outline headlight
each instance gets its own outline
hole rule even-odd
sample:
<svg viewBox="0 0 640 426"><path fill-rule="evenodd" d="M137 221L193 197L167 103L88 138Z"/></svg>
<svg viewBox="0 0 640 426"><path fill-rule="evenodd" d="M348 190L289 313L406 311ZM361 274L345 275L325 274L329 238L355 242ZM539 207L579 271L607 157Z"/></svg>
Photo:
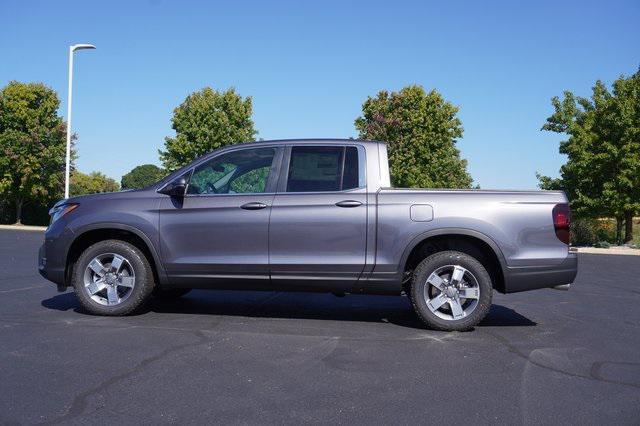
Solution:
<svg viewBox="0 0 640 426"><path fill-rule="evenodd" d="M71 203L63 203L65 204L55 205L49 212L50 217L51 215L50 225L68 213L72 211L79 206L79 204Z"/></svg>

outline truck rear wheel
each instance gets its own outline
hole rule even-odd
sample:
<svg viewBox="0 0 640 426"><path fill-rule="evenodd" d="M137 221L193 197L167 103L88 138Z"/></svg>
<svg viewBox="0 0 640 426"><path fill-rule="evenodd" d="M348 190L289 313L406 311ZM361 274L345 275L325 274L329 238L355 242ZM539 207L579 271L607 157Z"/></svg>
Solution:
<svg viewBox="0 0 640 426"><path fill-rule="evenodd" d="M483 319L490 309L492 296L492 283L490 275L480 262L467 254L455 251L444 251L432 255L423 260L417 267L414 272L410 289L411 295L410 299L414 309L418 315L427 326L435 330L448 331L465 331L471 329Z"/></svg>
<svg viewBox="0 0 640 426"><path fill-rule="evenodd" d="M155 284L152 270L143 252L132 244L119 240L105 240L92 245L82 253L74 266L72 278L72 283L79 301L83 308L93 314L100 315L118 316L130 314L144 305L149 299Z"/></svg>

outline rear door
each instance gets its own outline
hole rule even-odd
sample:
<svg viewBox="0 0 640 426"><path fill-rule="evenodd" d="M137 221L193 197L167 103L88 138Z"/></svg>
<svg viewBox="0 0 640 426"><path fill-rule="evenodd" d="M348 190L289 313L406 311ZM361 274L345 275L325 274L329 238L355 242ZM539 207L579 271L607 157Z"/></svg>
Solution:
<svg viewBox="0 0 640 426"><path fill-rule="evenodd" d="M365 265L366 243L367 202L364 173L365 169L364 147L352 145L314 145L302 144L289 146L285 150L278 191L272 205L269 233L270 266L272 283L277 286L298 289L351 289L358 279Z"/></svg>

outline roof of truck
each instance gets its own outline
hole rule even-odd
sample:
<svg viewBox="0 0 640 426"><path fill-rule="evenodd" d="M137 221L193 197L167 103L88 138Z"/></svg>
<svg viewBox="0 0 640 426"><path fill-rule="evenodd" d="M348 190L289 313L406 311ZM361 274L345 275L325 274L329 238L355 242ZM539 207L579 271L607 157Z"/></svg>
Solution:
<svg viewBox="0 0 640 426"><path fill-rule="evenodd" d="M241 143L237 143L219 148L213 151L205 153L186 165L176 170L163 178L159 183L162 184L169 181L174 177L178 175L187 169L216 152L223 152L247 144L262 144L277 145L296 144L300 143L304 144L323 143L356 143L370 145L381 144L387 144L383 141L341 138L315 138L297 139L292 139L263 140Z"/></svg>
<svg viewBox="0 0 640 426"><path fill-rule="evenodd" d="M286 139L264 140L260 140L251 143L287 144L294 143L356 143L374 144L381 143L386 143L382 141L369 140L357 139L333 138L306 138L304 139Z"/></svg>

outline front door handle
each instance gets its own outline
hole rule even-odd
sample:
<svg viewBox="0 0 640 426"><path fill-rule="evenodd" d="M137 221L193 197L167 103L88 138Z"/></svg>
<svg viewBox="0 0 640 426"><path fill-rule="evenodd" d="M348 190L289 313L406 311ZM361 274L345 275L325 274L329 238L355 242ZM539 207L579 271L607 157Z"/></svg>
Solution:
<svg viewBox="0 0 640 426"><path fill-rule="evenodd" d="M266 204L259 202L249 202L239 207L246 210L258 210L266 208L267 206Z"/></svg>
<svg viewBox="0 0 640 426"><path fill-rule="evenodd" d="M335 203L336 206L346 208L351 208L360 206L362 203L358 201L354 200L346 200L342 201Z"/></svg>

